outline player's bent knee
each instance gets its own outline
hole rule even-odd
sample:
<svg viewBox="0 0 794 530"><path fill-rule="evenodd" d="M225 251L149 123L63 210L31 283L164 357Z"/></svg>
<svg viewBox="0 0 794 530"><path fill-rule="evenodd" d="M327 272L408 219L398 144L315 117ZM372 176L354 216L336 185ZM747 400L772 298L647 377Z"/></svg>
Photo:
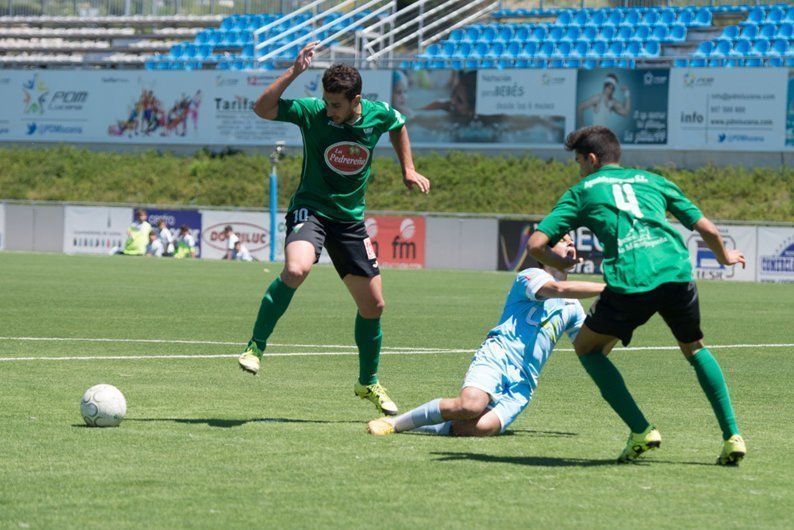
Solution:
<svg viewBox="0 0 794 530"><path fill-rule="evenodd" d="M302 264L287 264L282 272L282 281L292 287L296 287L302 283L306 278L311 270L311 266L306 266Z"/></svg>
<svg viewBox="0 0 794 530"><path fill-rule="evenodd" d="M690 343L683 343L679 342L679 346L684 356L687 358L691 357L697 352L705 347L702 340L698 340Z"/></svg>

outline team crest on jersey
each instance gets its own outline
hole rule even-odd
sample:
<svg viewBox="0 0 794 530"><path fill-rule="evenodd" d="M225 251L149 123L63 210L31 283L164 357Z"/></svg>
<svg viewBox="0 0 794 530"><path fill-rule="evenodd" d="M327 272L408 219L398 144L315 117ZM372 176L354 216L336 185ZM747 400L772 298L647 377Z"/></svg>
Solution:
<svg viewBox="0 0 794 530"><path fill-rule="evenodd" d="M370 153L368 149L354 142L338 142L328 147L323 154L327 165L338 174L345 175L353 175L362 171L368 162L370 157Z"/></svg>

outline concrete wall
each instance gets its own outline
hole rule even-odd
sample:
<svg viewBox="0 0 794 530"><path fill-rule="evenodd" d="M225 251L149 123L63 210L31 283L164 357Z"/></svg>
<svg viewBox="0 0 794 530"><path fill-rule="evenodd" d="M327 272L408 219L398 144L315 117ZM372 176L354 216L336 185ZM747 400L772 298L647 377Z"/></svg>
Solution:
<svg viewBox="0 0 794 530"><path fill-rule="evenodd" d="M64 205L34 205L6 204L5 227L6 240L5 245L5 250L51 252L63 252L64 214Z"/></svg>
<svg viewBox="0 0 794 530"><path fill-rule="evenodd" d="M497 219L456 217L445 217L427 216L426 263L426 268L497 270L497 244L498 224Z"/></svg>

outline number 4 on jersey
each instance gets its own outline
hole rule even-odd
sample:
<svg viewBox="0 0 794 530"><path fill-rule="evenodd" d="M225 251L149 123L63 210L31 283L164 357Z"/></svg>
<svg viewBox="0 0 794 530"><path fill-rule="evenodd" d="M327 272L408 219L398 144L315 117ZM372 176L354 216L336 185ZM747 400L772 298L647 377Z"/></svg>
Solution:
<svg viewBox="0 0 794 530"><path fill-rule="evenodd" d="M627 183L621 184L613 184L612 189L616 205L618 209L631 213L637 219L643 218L643 215L639 207L632 185Z"/></svg>

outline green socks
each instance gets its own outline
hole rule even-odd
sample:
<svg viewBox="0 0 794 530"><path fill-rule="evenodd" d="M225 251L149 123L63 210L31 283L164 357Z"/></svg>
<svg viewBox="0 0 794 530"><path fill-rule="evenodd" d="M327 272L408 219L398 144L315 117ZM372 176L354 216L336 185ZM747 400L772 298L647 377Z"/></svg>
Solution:
<svg viewBox="0 0 794 530"><path fill-rule="evenodd" d="M366 319L357 313L355 324L355 339L359 352L359 384L366 385L374 384L378 382L377 374L382 340L382 334L380 322L380 318L372 319Z"/></svg>
<svg viewBox="0 0 794 530"><path fill-rule="evenodd" d="M696 372L698 380L714 411L723 434L723 439L727 440L733 435L739 434L734 415L727 386L722 372L718 363L707 348L703 348L689 359Z"/></svg>
<svg viewBox="0 0 794 530"><path fill-rule="evenodd" d="M600 350L579 356L580 361L601 392L602 396L618 415L629 427L632 433L643 433L650 425L629 392L620 373L611 361Z"/></svg>
<svg viewBox="0 0 794 530"><path fill-rule="evenodd" d="M262 300L254 326L251 340L263 351L266 347L267 340L271 334L277 322L287 308L296 290L287 286L278 276L268 287Z"/></svg>

